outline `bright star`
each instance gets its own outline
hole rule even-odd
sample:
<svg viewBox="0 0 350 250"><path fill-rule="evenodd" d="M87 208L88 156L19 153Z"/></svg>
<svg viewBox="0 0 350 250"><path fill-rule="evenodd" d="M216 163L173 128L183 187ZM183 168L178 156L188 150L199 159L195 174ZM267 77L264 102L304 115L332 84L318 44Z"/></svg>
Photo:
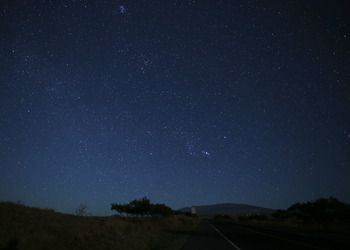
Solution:
<svg viewBox="0 0 350 250"><path fill-rule="evenodd" d="M210 156L211 154L207 151L206 150L202 150L201 153L206 156Z"/></svg>

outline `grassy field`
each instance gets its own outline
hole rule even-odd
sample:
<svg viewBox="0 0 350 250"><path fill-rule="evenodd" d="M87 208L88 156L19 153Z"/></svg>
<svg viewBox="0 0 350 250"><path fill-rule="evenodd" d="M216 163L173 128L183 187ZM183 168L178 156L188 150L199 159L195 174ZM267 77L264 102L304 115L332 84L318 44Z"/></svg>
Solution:
<svg viewBox="0 0 350 250"><path fill-rule="evenodd" d="M92 250L115 249L131 249L152 249L173 250L182 248L190 234L195 228L198 222L195 218L178 215L165 218L145 218L141 219L133 218L107 217L82 217L71 215L58 213L49 209L40 209L9 203L0 203L0 249L25 249L32 250L48 249L52 250L75 249L88 249Z"/></svg>

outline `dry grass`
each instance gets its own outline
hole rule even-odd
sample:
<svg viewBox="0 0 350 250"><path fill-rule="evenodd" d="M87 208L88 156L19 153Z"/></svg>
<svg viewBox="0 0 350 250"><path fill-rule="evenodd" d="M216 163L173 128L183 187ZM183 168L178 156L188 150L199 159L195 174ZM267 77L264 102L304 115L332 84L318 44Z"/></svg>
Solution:
<svg viewBox="0 0 350 250"><path fill-rule="evenodd" d="M195 219L182 216L174 216L167 218L161 218L133 219L113 217L81 217L54 212L53 210L33 208L10 203L0 203L0 249L33 249L37 250L46 249L55 250L62 249L88 249L92 250L97 249L101 250L106 249L146 249L167 249L172 250L179 249L183 246L191 232L195 227L197 223Z"/></svg>

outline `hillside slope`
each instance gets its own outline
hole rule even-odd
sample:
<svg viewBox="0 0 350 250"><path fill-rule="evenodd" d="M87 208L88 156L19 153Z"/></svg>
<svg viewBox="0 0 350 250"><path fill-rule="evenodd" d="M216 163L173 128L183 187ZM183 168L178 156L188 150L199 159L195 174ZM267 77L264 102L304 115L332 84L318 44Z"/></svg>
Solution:
<svg viewBox="0 0 350 250"><path fill-rule="evenodd" d="M11 203L0 203L0 249L21 249L32 250L49 249L53 250L58 249L62 250L67 249L88 249L92 250L97 249L146 249L181 249L185 242L189 234L194 228L196 224L195 219L183 216L174 216L166 218L147 218L142 219L132 218L108 217L82 217L71 215L58 213L49 209L41 209L23 206Z"/></svg>

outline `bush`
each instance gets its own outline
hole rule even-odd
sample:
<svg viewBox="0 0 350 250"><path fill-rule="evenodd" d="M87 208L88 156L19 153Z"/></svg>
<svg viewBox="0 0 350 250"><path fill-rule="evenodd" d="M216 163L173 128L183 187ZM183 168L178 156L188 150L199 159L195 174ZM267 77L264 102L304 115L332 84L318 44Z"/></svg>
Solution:
<svg viewBox="0 0 350 250"><path fill-rule="evenodd" d="M329 198L321 198L313 202L299 203L294 204L286 210L279 210L275 212L272 216L277 219L296 219L300 220L305 223L316 223L327 224L334 221L350 222L350 205L339 201L336 199L331 197Z"/></svg>

